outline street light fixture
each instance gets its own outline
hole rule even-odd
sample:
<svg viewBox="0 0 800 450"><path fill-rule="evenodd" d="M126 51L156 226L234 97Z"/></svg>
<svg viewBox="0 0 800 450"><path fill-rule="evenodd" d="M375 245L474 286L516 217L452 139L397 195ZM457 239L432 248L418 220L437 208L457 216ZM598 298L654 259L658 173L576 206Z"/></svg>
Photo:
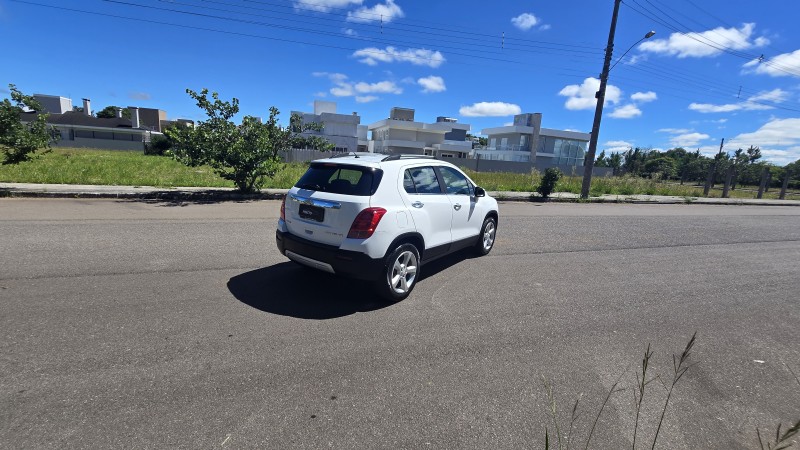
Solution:
<svg viewBox="0 0 800 450"><path fill-rule="evenodd" d="M603 110L607 81L610 69L610 65L613 51L614 40L616 25L621 0L615 0L614 7L602 73L600 77L600 87L596 94L597 102L588 152L585 159L584 175L580 197L582 199L587 199L589 195L591 180L595 157L600 124ZM645 36L630 47L622 56L624 57L633 47L643 40L652 37L656 32L650 31Z"/></svg>
<svg viewBox="0 0 800 450"><path fill-rule="evenodd" d="M656 34L656 32L651 30L644 36L628 48L618 60L610 67L609 72L624 58L631 49L643 41L647 39L648 39Z"/></svg>

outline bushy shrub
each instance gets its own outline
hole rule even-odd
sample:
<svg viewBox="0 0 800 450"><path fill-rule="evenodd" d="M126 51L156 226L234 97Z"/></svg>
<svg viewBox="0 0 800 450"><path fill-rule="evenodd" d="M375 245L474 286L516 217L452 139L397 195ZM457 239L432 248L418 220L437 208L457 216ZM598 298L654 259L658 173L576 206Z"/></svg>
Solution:
<svg viewBox="0 0 800 450"><path fill-rule="evenodd" d="M537 192L546 200L554 190L556 184L561 177L563 173L557 168L548 168L543 175L539 185L537 188Z"/></svg>
<svg viewBox="0 0 800 450"><path fill-rule="evenodd" d="M172 143L167 137L161 136L153 136L150 142L146 144L144 152L147 155L165 156L172 147Z"/></svg>

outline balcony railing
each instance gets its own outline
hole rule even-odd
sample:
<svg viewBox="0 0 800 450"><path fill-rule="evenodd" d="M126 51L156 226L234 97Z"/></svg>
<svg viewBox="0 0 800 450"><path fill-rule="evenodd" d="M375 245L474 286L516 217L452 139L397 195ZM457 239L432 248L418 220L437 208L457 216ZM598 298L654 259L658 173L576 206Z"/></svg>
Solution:
<svg viewBox="0 0 800 450"><path fill-rule="evenodd" d="M530 152L530 145L506 145L504 146L500 145L495 146L488 146L476 147L477 150L503 151L511 151Z"/></svg>

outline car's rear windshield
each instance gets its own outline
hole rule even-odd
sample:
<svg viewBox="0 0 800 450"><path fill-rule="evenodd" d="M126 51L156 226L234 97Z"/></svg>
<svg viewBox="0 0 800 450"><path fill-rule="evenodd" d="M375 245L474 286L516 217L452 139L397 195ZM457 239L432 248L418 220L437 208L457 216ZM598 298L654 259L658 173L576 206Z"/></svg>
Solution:
<svg viewBox="0 0 800 450"><path fill-rule="evenodd" d="M313 163L296 184L298 188L303 189L349 195L364 196L370 196L374 194L382 176L382 170L366 167L329 163Z"/></svg>

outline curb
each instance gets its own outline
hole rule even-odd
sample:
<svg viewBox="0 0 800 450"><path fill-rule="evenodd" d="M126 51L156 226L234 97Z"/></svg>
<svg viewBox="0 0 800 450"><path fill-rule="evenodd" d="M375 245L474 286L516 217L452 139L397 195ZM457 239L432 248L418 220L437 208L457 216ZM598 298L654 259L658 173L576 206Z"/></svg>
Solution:
<svg viewBox="0 0 800 450"><path fill-rule="evenodd" d="M246 194L238 193L232 189L182 188L169 189L149 187L117 186L57 185L47 185L0 183L0 198L31 198L116 199L178 201L245 201L282 199L289 189L265 189L256 193ZM581 200L576 194L564 193L556 193L546 200L542 199L537 193L504 191L487 192L499 201L510 202L555 203L592 203L660 204L763 206L800 206L800 200L721 199L713 198L655 196L632 196L610 195Z"/></svg>

